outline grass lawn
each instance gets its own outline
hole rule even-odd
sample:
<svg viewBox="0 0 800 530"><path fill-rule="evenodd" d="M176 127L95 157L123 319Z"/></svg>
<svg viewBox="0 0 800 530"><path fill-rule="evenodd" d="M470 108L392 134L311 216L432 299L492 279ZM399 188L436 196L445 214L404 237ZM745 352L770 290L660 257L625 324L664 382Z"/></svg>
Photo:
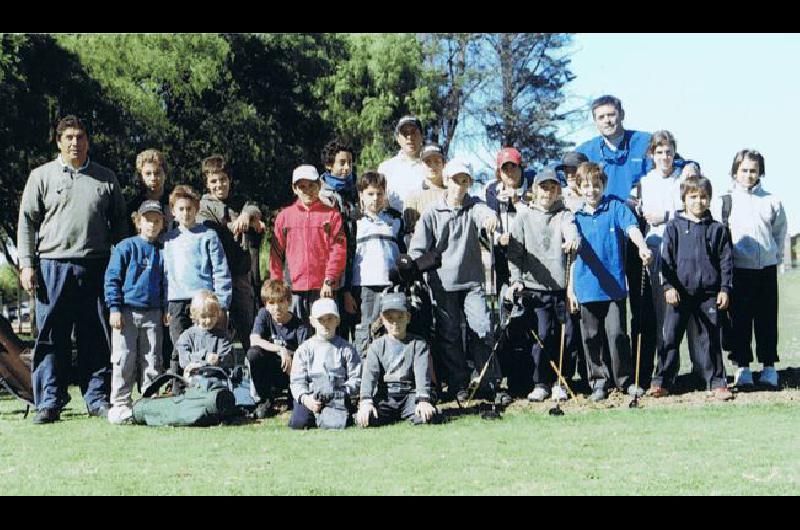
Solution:
<svg viewBox="0 0 800 530"><path fill-rule="evenodd" d="M740 395L732 404L706 401L702 392L659 402L645 399L641 410L627 409L625 399L612 400L608 407L591 408L581 403L565 405L566 415L557 419L546 414L549 405L514 404L499 422L486 422L473 415L459 416L446 425L417 427L406 425L367 430L291 432L285 426L286 416L246 425L187 429L113 426L102 420L87 418L80 396L73 389L73 400L60 423L39 427L22 418L21 403L4 395L0 401L0 475L7 485L6 494L427 494L688 494L798 494L800 490L800 390L788 389L781 392ZM800 273L782 277L781 368L800 367Z"/></svg>

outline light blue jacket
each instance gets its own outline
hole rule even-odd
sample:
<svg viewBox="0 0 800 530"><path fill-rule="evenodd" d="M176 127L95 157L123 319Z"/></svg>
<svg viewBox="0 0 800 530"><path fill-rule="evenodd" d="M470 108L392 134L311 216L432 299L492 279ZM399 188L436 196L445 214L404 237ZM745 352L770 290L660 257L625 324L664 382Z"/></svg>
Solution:
<svg viewBox="0 0 800 530"><path fill-rule="evenodd" d="M200 291L206 289L215 293L223 309L227 310L230 306L232 291L231 275L220 240L215 231L202 225L196 225L189 230L179 227L168 232L164 237L164 259L168 280L168 301L189 300Z"/></svg>

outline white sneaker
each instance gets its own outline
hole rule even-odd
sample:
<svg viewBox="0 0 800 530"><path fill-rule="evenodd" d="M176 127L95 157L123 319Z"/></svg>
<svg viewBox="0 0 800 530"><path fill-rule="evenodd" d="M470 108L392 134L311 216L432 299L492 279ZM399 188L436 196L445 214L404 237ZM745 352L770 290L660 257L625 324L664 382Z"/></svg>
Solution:
<svg viewBox="0 0 800 530"><path fill-rule="evenodd" d="M563 387L559 385L552 386L552 399L557 402L561 401L565 401L568 399L568 395Z"/></svg>
<svg viewBox="0 0 800 530"><path fill-rule="evenodd" d="M754 384L752 373L748 367L741 367L737 369L735 377L734 384L737 387L752 387Z"/></svg>
<svg viewBox="0 0 800 530"><path fill-rule="evenodd" d="M549 397L549 390L545 387L536 387L527 397L528 401L533 402L542 402Z"/></svg>
<svg viewBox="0 0 800 530"><path fill-rule="evenodd" d="M764 367L759 378L759 382L761 385L769 387L773 389L777 389L779 384L778 374L773 365L769 367Z"/></svg>
<svg viewBox="0 0 800 530"><path fill-rule="evenodd" d="M132 409L127 407L116 407L116 406L109 409L107 419L112 424L120 425L128 423L132 423Z"/></svg>

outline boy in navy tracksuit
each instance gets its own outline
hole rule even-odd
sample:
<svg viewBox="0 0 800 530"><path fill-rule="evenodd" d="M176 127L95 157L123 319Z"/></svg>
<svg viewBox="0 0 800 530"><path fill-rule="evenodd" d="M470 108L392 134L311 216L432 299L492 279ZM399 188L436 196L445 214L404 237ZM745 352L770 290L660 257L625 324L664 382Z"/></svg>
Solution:
<svg viewBox="0 0 800 530"><path fill-rule="evenodd" d="M669 388L673 385L678 372L680 359L680 343L688 325L695 329L693 336L695 357L693 361L705 380L707 390L711 390L718 399L728 400L733 397L728 389L720 341L718 311L727 309L732 288L733 264L731 241L726 227L712 218L709 208L712 192L711 182L703 177L690 177L680 186L684 207L666 227L662 244L662 273L664 294L667 302L663 328L664 342L659 354L658 366L649 391L650 396L659 397L667 395Z"/></svg>
<svg viewBox="0 0 800 530"><path fill-rule="evenodd" d="M162 371L162 349L164 313L167 303L167 288L162 245L157 241L165 220L163 208L158 201L144 201L134 216L140 235L123 240L115 247L105 275L105 299L110 311L110 323L112 330L112 386L110 399L112 407L107 416L111 423L122 423L128 421L132 414L131 393L134 383L138 381L143 392Z"/></svg>

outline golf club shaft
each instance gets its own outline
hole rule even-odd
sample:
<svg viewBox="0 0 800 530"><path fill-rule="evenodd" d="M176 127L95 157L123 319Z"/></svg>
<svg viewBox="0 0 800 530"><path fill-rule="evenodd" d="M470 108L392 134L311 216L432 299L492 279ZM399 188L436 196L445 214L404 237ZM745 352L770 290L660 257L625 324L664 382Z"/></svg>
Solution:
<svg viewBox="0 0 800 530"><path fill-rule="evenodd" d="M559 362L558 366L560 373L563 369L563 359L565 347L566 329L567 319L570 318L568 294L565 295L565 305L564 322L562 323L561 336ZM566 276L565 287L566 293L569 293L569 287L570 271L572 259L571 251L567 256Z"/></svg>
<svg viewBox="0 0 800 530"><path fill-rule="evenodd" d="M573 400L577 399L575 395L566 381L563 376L561 372L552 360L549 362L556 373L559 379L564 385Z"/></svg>
<svg viewBox="0 0 800 530"><path fill-rule="evenodd" d="M641 353L642 334L643 323L645 286L647 269L646 265L642 262L641 284L640 288L639 311L639 319L637 331L637 352L636 361L635 384L636 388L639 389Z"/></svg>

